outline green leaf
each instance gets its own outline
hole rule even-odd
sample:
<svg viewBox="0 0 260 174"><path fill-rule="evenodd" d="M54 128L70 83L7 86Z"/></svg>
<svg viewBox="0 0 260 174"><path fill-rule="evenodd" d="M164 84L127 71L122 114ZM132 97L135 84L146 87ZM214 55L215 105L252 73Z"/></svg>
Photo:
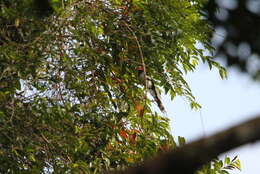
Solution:
<svg viewBox="0 0 260 174"><path fill-rule="evenodd" d="M178 141L180 146L187 144L186 143L185 138L180 136L178 136Z"/></svg>
<svg viewBox="0 0 260 174"><path fill-rule="evenodd" d="M226 79L227 77L227 73L225 69L224 68L220 68L219 71L219 73L222 79Z"/></svg>
<svg viewBox="0 0 260 174"><path fill-rule="evenodd" d="M34 154L30 153L28 157L30 161L36 162L34 161L36 161Z"/></svg>
<svg viewBox="0 0 260 174"><path fill-rule="evenodd" d="M225 164L230 164L230 162L231 162L229 157L225 157Z"/></svg>

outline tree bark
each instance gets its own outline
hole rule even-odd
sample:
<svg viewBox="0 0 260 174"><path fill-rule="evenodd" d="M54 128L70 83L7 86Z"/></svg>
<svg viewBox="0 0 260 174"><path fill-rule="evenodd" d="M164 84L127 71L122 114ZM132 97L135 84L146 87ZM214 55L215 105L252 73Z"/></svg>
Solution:
<svg viewBox="0 0 260 174"><path fill-rule="evenodd" d="M254 119L248 121L218 133L212 136L203 138L180 147L173 150L160 155L153 159L144 163L127 169L123 171L117 171L113 174L168 174L172 173L179 174L177 173L188 174L193 174L197 170L203 165L209 162L220 154L237 147L242 145L260 140L260 115Z"/></svg>

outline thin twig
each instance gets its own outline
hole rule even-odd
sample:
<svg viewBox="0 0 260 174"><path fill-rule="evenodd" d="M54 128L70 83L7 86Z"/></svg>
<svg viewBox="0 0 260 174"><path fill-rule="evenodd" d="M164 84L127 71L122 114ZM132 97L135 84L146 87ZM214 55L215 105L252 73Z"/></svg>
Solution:
<svg viewBox="0 0 260 174"><path fill-rule="evenodd" d="M51 144L47 138L41 133L42 134L40 134L43 139L44 140L49 144Z"/></svg>

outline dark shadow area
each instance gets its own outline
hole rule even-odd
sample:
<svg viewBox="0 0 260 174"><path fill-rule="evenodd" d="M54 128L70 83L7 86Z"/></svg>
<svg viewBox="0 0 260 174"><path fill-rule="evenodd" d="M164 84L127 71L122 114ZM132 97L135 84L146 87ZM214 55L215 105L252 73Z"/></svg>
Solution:
<svg viewBox="0 0 260 174"><path fill-rule="evenodd" d="M216 31L215 35L213 35L212 40L213 45L216 49L216 57L220 57L225 60L226 60L227 66L236 66L243 72L249 73L253 78L259 80L260 76L260 59L259 55L260 51L260 1L256 0L211 0L206 7L208 14L209 19Z"/></svg>

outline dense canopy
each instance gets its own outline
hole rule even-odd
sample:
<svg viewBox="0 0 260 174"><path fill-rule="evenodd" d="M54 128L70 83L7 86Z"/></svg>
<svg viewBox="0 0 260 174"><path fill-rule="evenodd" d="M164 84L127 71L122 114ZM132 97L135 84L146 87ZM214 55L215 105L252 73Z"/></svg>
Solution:
<svg viewBox="0 0 260 174"><path fill-rule="evenodd" d="M146 75L152 78L159 89L173 98L178 95L183 96L190 102L192 108L200 108L183 76L187 72L195 70L199 62L207 62L210 68L215 65L219 70L221 77L226 77L224 68L212 60L211 53L213 49L209 42L212 31L205 18L203 8L204 1L198 0L158 0L154 1L136 0L55 0L47 1L19 0L2 0L0 4L0 165L0 173L101 173L106 170L120 169L152 157L156 154L176 146L169 129L169 120L164 114L154 112L151 108L153 100L147 93L146 87L138 80L136 68L144 65ZM179 144L185 143L183 138L179 137ZM214 168L220 170L222 166ZM207 50L209 54L202 50Z"/></svg>

